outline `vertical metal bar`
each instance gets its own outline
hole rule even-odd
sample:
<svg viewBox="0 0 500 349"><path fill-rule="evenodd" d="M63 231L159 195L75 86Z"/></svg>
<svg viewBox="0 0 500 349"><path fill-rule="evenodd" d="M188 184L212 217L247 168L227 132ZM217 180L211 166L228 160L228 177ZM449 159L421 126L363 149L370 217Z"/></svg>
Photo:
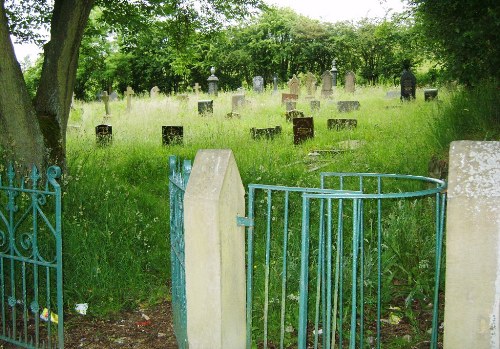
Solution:
<svg viewBox="0 0 500 349"><path fill-rule="evenodd" d="M357 293L357 271L358 259L359 239L359 235L358 212L359 199L353 199L353 224L352 253L352 282L351 287L352 291L351 298L351 319L350 334L349 349L355 349L356 343L356 335Z"/></svg>
<svg viewBox="0 0 500 349"><path fill-rule="evenodd" d="M327 265L326 272L326 321L324 327L325 337L324 348L326 349L330 348L330 344L332 337L335 339L335 332L330 330L331 328L332 304L331 305L332 289L332 199L329 198L327 201L327 221L326 244L326 261Z"/></svg>
<svg viewBox="0 0 500 349"><path fill-rule="evenodd" d="M253 249L254 227L250 226L247 231L247 281L246 304L246 315L247 327L246 325L247 335L246 333L247 339L246 348L251 349L252 345L252 307L253 273ZM254 220L254 206L255 188L249 188L248 205L248 213L247 215L250 220Z"/></svg>
<svg viewBox="0 0 500 349"><path fill-rule="evenodd" d="M38 347L40 343L40 333L39 329L40 325L40 321L39 292L39 274L38 265L34 264L33 284L34 286L34 301L36 306L35 309L36 310L34 314L35 328L35 345Z"/></svg>
<svg viewBox="0 0 500 349"><path fill-rule="evenodd" d="M382 267L382 199L378 198L377 201L377 320L376 318L377 333L376 337L377 349L380 349L381 345L381 289ZM377 193L380 194L382 193L382 185L381 178L379 175L377 182Z"/></svg>
<svg viewBox="0 0 500 349"><path fill-rule="evenodd" d="M359 236L360 260L360 280L359 284L360 300L360 318L359 322L360 324L359 348L363 348L364 338L364 310L365 306L364 301L364 273L365 269L364 256L364 224L363 217L364 219L363 206L363 201L361 198L359 201L359 212L358 216Z"/></svg>
<svg viewBox="0 0 500 349"><path fill-rule="evenodd" d="M317 275L316 292L315 317L315 321L314 344L314 348L317 349L318 348L319 326L320 308L321 294L321 286L324 282L322 275L323 271L323 264L324 252L323 254L324 246L324 235L323 237L324 231L323 226L324 222L323 215L323 210L324 200L320 198L320 217L318 245ZM323 325L324 327L324 320Z"/></svg>
<svg viewBox="0 0 500 349"><path fill-rule="evenodd" d="M24 342L28 343L27 342L28 328L28 317L27 306L27 302L26 291L27 293L26 284L26 262L23 261L21 265L22 265L22 292L23 314L23 328Z"/></svg>
<svg viewBox="0 0 500 349"><path fill-rule="evenodd" d="M334 300L334 310L332 342L332 349L335 349L335 333L337 326L337 308L338 310L338 323L339 343L339 347L342 348L343 344L343 199L339 199L337 235L337 242L336 265L335 281Z"/></svg>
<svg viewBox="0 0 500 349"><path fill-rule="evenodd" d="M7 322L6 324L5 303L5 284L4 263L4 259L2 256L0 259L0 264L1 284L0 288L1 290L1 299L2 299L1 303L2 321L2 335L6 337L6 328Z"/></svg>
<svg viewBox="0 0 500 349"><path fill-rule="evenodd" d="M63 247L62 242L62 217L61 194L61 190L58 184L55 188L55 199L56 229L56 244L57 266L56 274L57 286L57 296L58 318L58 335L59 349L64 349L64 315L63 308L64 310L63 297L63 260L62 251Z"/></svg>
<svg viewBox="0 0 500 349"><path fill-rule="evenodd" d="M46 266L46 306L48 310L47 332L47 339L48 347L51 348L52 344L52 334L51 317L52 311L51 306L50 289L51 291L50 282L50 268Z"/></svg>
<svg viewBox="0 0 500 349"><path fill-rule="evenodd" d="M308 285L308 271L309 249L309 220L310 202L307 197L303 196L302 205L302 225L301 248L301 263L299 291L299 304L298 349L305 349L307 344L307 315Z"/></svg>
<svg viewBox="0 0 500 349"><path fill-rule="evenodd" d="M439 317L438 319L439 303L439 290L441 266L442 243L444 228L444 222L445 204L446 194L440 193L436 193L436 221L435 225L436 227L436 242L435 251L436 255L435 264L435 280L434 289L433 312L432 326L431 345L431 349L437 349L438 333L438 325Z"/></svg>
<svg viewBox="0 0 500 349"><path fill-rule="evenodd" d="M266 243L265 266L265 281L264 290L265 294L264 311L264 349L268 348L267 347L268 338L268 319L269 297L269 285L270 263L271 232L272 210L272 191L268 189L267 202L267 212Z"/></svg>
<svg viewBox="0 0 500 349"><path fill-rule="evenodd" d="M9 232L10 261L10 293L11 291L9 304L11 308L12 322L12 338L16 338L16 329L17 323L15 303L16 303L15 268L15 261L13 258L15 255L15 234L14 213L16 208L15 205L15 197L16 193L12 190L8 190L8 197L9 201L8 205L9 215L9 224L8 228ZM11 164L8 171L9 183L9 187L13 189L14 187L14 170Z"/></svg>
<svg viewBox="0 0 500 349"><path fill-rule="evenodd" d="M287 273L287 259L288 237L288 226L289 204L289 191L285 191L284 208L284 219L283 242L283 256L282 279L281 304L280 329L280 348L283 349L284 347L285 320L286 295Z"/></svg>

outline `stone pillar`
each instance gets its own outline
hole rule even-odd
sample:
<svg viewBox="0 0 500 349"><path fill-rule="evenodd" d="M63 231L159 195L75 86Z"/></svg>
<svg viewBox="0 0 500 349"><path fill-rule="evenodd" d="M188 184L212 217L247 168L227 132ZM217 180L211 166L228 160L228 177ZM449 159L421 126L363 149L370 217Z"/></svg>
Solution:
<svg viewBox="0 0 500 349"><path fill-rule="evenodd" d="M244 189L234 157L231 150L199 150L196 156L184 198L185 212L185 257L188 343L190 349L234 349L245 348L246 340L245 298L246 294L245 263L245 229L236 225L236 217L245 215Z"/></svg>
<svg viewBox="0 0 500 349"><path fill-rule="evenodd" d="M498 349L500 345L500 171L500 142L486 142L458 141L451 144L450 152L448 200L447 206L445 310L444 327L444 349L472 348L479 349Z"/></svg>
<svg viewBox="0 0 500 349"><path fill-rule="evenodd" d="M211 69L211 76L207 79L208 83L208 94L218 96L218 83L219 79L215 76L215 69L213 66Z"/></svg>

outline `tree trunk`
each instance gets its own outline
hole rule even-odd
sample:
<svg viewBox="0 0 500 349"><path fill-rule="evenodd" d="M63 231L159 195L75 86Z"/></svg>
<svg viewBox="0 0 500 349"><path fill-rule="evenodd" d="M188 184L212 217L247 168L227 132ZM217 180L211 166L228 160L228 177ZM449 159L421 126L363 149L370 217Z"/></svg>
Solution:
<svg viewBox="0 0 500 349"><path fill-rule="evenodd" d="M0 0L0 138L0 146L3 150L8 160L15 160L19 163L28 167L34 164L40 166L44 163L44 159L45 155L43 138L36 118L36 114L25 84L20 66L16 59L13 46L10 38L7 20L4 5L4 0Z"/></svg>
<svg viewBox="0 0 500 349"><path fill-rule="evenodd" d="M66 153L66 132L72 96L76 78L76 72L80 45L83 33L95 0L55 0L51 24L51 39L44 47L44 60L41 77L35 100L35 108L37 117L47 153L49 162L65 167Z"/></svg>

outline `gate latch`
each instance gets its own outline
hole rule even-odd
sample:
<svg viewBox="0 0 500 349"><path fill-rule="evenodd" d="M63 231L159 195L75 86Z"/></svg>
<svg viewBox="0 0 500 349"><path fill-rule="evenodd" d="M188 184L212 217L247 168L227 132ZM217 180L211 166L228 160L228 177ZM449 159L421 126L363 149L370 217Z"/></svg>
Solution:
<svg viewBox="0 0 500 349"><path fill-rule="evenodd" d="M236 219L237 226L252 227L254 226L254 222L253 219L249 219L251 218L237 216Z"/></svg>

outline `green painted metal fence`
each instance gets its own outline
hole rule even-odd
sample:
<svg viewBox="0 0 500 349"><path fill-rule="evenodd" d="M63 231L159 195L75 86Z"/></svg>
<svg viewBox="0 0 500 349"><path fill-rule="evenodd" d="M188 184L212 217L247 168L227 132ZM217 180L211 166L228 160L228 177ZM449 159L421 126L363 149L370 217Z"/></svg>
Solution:
<svg viewBox="0 0 500 349"><path fill-rule="evenodd" d="M185 272L184 243L184 209L183 202L184 196L191 169L191 161L184 160L181 167L179 160L174 156L169 157L169 183L170 205L170 235L171 249L172 301L174 330L179 348L187 348L187 324L186 295Z"/></svg>
<svg viewBox="0 0 500 349"><path fill-rule="evenodd" d="M60 168L53 166L48 169L44 185L41 181L41 175L34 166L29 177L17 179L13 166L9 164L5 177L0 176L0 311L1 320L0 340L25 348L64 348L63 316L62 242L61 219L61 190L57 181L61 173Z"/></svg>
<svg viewBox="0 0 500 349"><path fill-rule="evenodd" d="M439 306L445 193L445 183L434 179L414 176L369 174L323 173L321 177L321 189L284 187L250 184L248 196L248 219L253 223L247 230L247 348L360 348L401 347L402 340L411 341L414 335L424 339L434 349L438 344ZM413 328L409 338L394 338L393 332L400 332Z"/></svg>

